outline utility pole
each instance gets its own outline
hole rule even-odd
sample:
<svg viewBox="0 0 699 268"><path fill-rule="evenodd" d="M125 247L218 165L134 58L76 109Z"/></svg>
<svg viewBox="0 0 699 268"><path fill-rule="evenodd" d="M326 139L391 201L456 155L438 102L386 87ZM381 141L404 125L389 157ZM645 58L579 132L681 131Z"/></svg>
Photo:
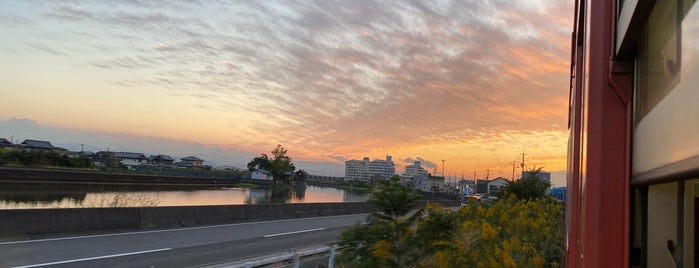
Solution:
<svg viewBox="0 0 699 268"><path fill-rule="evenodd" d="M441 160L442 164L442 176L445 177L444 169L445 167L445 161L447 160Z"/></svg>
<svg viewBox="0 0 699 268"><path fill-rule="evenodd" d="M489 179L489 171L491 170L487 170L486 181L490 180Z"/></svg>

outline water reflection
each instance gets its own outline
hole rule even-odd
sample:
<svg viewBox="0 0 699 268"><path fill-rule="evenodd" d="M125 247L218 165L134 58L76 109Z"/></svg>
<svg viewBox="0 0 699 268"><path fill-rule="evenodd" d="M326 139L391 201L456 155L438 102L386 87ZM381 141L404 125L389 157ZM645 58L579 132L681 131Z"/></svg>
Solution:
<svg viewBox="0 0 699 268"><path fill-rule="evenodd" d="M292 186L247 188L212 187L173 186L98 185L94 184L60 184L0 182L0 209L31 208L64 208L87 207L118 207L141 206L182 206L277 203L312 203L335 202L362 202L367 200L367 193L349 191L332 187L323 187L301 184Z"/></svg>

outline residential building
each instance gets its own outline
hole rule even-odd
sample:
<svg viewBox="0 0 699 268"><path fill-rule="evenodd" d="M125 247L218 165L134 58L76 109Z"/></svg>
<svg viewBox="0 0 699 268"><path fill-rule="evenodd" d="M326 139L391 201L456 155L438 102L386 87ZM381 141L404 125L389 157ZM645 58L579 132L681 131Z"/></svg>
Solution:
<svg viewBox="0 0 699 268"><path fill-rule="evenodd" d="M446 190L445 179L443 176L431 176L431 175L427 177L427 178L425 186L427 186L426 189L421 189L421 191L432 192L443 192Z"/></svg>
<svg viewBox="0 0 699 268"><path fill-rule="evenodd" d="M172 165L174 161L174 158L170 157L172 156L161 154L157 155L153 155L148 158L148 161L153 164L168 165Z"/></svg>
<svg viewBox="0 0 699 268"><path fill-rule="evenodd" d="M371 177L370 168L370 162L368 157L366 157L362 160L349 160L345 162L345 181L360 181L369 182Z"/></svg>
<svg viewBox="0 0 699 268"><path fill-rule="evenodd" d="M495 193L501 191L499 190L509 185L509 181L501 177L498 177L498 178L491 180L487 182L487 191L488 195L495 194Z"/></svg>
<svg viewBox="0 0 699 268"><path fill-rule="evenodd" d="M16 148L16 145L15 145L11 142L4 138L0 138L0 149L12 149Z"/></svg>
<svg viewBox="0 0 699 268"><path fill-rule="evenodd" d="M101 166L113 168L118 168L122 165L120 161L116 156L114 152L104 151L100 151L96 153L95 153L93 157L92 158L94 164L98 166Z"/></svg>
<svg viewBox="0 0 699 268"><path fill-rule="evenodd" d="M54 151L67 151L66 149L58 147L53 146L49 141L46 141L36 140L27 139L21 143L22 148L30 150Z"/></svg>
<svg viewBox="0 0 699 268"><path fill-rule="evenodd" d="M488 180L486 180L476 179L475 189L475 193L480 194L486 194L488 191Z"/></svg>
<svg viewBox="0 0 699 268"><path fill-rule="evenodd" d="M269 181L273 180L273 175L268 171L263 169L259 169L254 171L253 171L251 175L251 179L256 180L264 180Z"/></svg>
<svg viewBox="0 0 699 268"><path fill-rule="evenodd" d="M142 153L128 152L114 152L114 156L124 165L131 169L132 169L136 166L147 163L148 158Z"/></svg>
<svg viewBox="0 0 699 268"><path fill-rule="evenodd" d="M404 176L400 176L399 178L399 182L409 188L412 189L416 186L414 186L414 181L413 177Z"/></svg>
<svg viewBox="0 0 699 268"><path fill-rule="evenodd" d="M392 156L386 155L386 160L376 159L369 162L369 170L371 178L377 175L384 179L389 179L395 175L395 166L392 160Z"/></svg>
<svg viewBox="0 0 699 268"><path fill-rule="evenodd" d="M202 167L203 165L204 160L198 158L194 156L189 156L180 159L181 161L176 165L183 167Z"/></svg>
<svg viewBox="0 0 699 268"><path fill-rule="evenodd" d="M430 191L431 187L429 186L427 178L429 174L421 165L421 161L415 161L414 164L406 166L403 176L413 178L413 186L417 189L424 191Z"/></svg>
<svg viewBox="0 0 699 268"><path fill-rule="evenodd" d="M310 174L304 170L303 171L302 169L295 172L294 173L294 181L303 181L310 177Z"/></svg>

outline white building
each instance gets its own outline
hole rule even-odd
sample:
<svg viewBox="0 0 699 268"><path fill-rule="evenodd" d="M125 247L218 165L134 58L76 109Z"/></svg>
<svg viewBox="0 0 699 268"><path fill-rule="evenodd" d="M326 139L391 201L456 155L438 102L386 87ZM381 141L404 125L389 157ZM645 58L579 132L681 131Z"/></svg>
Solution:
<svg viewBox="0 0 699 268"><path fill-rule="evenodd" d="M446 189L445 178L442 176L428 176L426 185L424 185L428 188L424 189L420 189L423 191L430 192L434 191L435 192L444 192Z"/></svg>
<svg viewBox="0 0 699 268"><path fill-rule="evenodd" d="M491 192L496 192L505 187L509 185L509 181L501 177L498 177L498 178L491 180L487 182L487 191L488 195L491 195Z"/></svg>
<svg viewBox="0 0 699 268"><path fill-rule="evenodd" d="M392 160L392 156L387 155L385 160L376 159L370 162L369 164L370 176L372 177L378 175L385 179L389 179L395 175L395 166Z"/></svg>
<svg viewBox="0 0 699 268"><path fill-rule="evenodd" d="M269 181L273 180L273 175L268 171L263 169L259 169L254 171L253 171L251 175L251 179L256 180L269 180Z"/></svg>
<svg viewBox="0 0 699 268"><path fill-rule="evenodd" d="M403 176L408 177L413 177L413 185L416 189L420 189L422 191L431 191L431 186L428 182L428 172L421 165L421 161L415 161L414 164L406 166Z"/></svg>
<svg viewBox="0 0 699 268"><path fill-rule="evenodd" d="M371 177L370 168L370 162L368 157L366 157L362 160L349 160L345 162L345 181L360 181L369 182Z"/></svg>
<svg viewBox="0 0 699 268"><path fill-rule="evenodd" d="M126 166L130 169L134 169L134 167L143 164L147 163L148 158L142 153L126 152L114 152L114 156L120 161L120 163Z"/></svg>

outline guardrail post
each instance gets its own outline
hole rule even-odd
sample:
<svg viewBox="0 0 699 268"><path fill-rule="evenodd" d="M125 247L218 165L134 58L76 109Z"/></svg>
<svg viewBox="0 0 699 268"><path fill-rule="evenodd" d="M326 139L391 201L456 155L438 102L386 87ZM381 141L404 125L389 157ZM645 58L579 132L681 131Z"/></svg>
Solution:
<svg viewBox="0 0 699 268"><path fill-rule="evenodd" d="M334 268L334 258L336 253L337 245L332 245L330 249L330 254L328 262L328 268Z"/></svg>
<svg viewBox="0 0 699 268"><path fill-rule="evenodd" d="M299 268L300 266L300 254L298 252L294 252L293 257L294 265L293 263L293 268Z"/></svg>

